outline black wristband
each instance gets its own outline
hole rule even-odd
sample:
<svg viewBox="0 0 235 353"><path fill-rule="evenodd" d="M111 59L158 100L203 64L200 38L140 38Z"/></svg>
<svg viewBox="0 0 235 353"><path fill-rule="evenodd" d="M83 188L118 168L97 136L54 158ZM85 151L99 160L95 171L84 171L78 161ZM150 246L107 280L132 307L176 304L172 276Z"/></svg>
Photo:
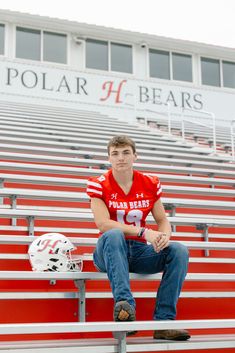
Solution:
<svg viewBox="0 0 235 353"><path fill-rule="evenodd" d="M139 231L137 235L138 238L142 238L144 233L146 229L147 228L142 227Z"/></svg>

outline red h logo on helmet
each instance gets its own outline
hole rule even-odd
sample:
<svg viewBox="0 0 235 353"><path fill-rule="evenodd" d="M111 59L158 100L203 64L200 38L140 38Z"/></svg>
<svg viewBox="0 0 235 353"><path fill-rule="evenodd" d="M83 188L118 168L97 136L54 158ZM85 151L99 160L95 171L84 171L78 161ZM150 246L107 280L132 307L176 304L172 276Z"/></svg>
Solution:
<svg viewBox="0 0 235 353"><path fill-rule="evenodd" d="M40 252L41 252L49 248L50 248L49 253L50 254L56 253L55 252L55 246L56 248L57 244L61 242L61 240L54 240L50 239L46 239L42 241L41 240L40 247L38 250Z"/></svg>

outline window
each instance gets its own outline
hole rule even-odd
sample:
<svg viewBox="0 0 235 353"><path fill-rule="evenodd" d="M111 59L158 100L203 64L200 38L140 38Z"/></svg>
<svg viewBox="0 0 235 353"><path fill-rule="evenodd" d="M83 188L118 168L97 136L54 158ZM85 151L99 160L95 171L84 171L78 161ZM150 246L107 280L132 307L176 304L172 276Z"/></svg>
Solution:
<svg viewBox="0 0 235 353"><path fill-rule="evenodd" d="M119 44L115 43L111 43L111 70L114 71L129 73L132 73L132 47L128 45Z"/></svg>
<svg viewBox="0 0 235 353"><path fill-rule="evenodd" d="M219 87L220 85L220 64L219 60L207 58L201 58L201 76L202 84L205 85L215 86Z"/></svg>
<svg viewBox="0 0 235 353"><path fill-rule="evenodd" d="M223 86L226 87L231 88L235 88L235 64L234 62L230 62L224 61L222 62L223 74Z"/></svg>
<svg viewBox="0 0 235 353"><path fill-rule="evenodd" d="M170 79L170 60L169 53L170 52L151 49L149 49L150 70L150 76L152 77L164 79Z"/></svg>
<svg viewBox="0 0 235 353"><path fill-rule="evenodd" d="M25 28L17 27L16 32L16 57L19 58L34 60L40 60L40 55L41 51L40 40L41 40L40 35L40 31L38 30L29 29Z"/></svg>
<svg viewBox="0 0 235 353"><path fill-rule="evenodd" d="M89 68L103 70L108 70L108 43L109 42L96 40L88 39L86 41L86 67Z"/></svg>
<svg viewBox="0 0 235 353"><path fill-rule="evenodd" d="M5 39L5 26L2 24L0 24L0 55L4 55Z"/></svg>
<svg viewBox="0 0 235 353"><path fill-rule="evenodd" d="M150 77L153 77L157 78L171 80L169 79L184 81L192 82L192 56L178 53L171 53L167 51L157 50L153 49L149 49L150 73ZM170 67L172 67L172 74L170 68Z"/></svg>
<svg viewBox="0 0 235 353"><path fill-rule="evenodd" d="M16 57L25 59L41 61L42 57L44 61L45 61L67 64L67 37L65 34L61 34L31 29L19 27L17 27L16 32ZM43 46L41 49L41 39L43 39Z"/></svg>
<svg viewBox="0 0 235 353"><path fill-rule="evenodd" d="M172 56L173 75L173 79L176 80L192 82L192 58L190 55L186 55L177 53L173 53Z"/></svg>
<svg viewBox="0 0 235 353"><path fill-rule="evenodd" d="M61 63L66 64L67 62L67 36L63 34L60 34L43 31L43 60L46 61Z"/></svg>
<svg viewBox="0 0 235 353"><path fill-rule="evenodd" d="M108 41L104 41L91 39L86 39L86 67L91 69L104 70L108 71L110 70L118 72L129 73L133 73L132 62L132 46L116 43L109 43Z"/></svg>

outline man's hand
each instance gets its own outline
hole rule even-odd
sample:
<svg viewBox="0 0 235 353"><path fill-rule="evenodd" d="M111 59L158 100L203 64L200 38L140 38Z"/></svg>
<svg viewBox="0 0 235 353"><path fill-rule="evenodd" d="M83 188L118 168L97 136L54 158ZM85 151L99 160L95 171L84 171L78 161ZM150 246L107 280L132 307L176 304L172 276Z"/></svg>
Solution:
<svg viewBox="0 0 235 353"><path fill-rule="evenodd" d="M168 234L161 232L156 231L149 229L148 228L145 232L145 239L152 244L153 247L156 252L158 253L169 245L170 234Z"/></svg>

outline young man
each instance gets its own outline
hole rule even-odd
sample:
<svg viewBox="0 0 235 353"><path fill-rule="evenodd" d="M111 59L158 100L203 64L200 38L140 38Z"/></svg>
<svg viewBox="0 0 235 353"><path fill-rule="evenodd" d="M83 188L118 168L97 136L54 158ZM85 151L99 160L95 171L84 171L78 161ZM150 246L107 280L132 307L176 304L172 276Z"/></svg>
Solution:
<svg viewBox="0 0 235 353"><path fill-rule="evenodd" d="M130 289L129 272L144 274L151 274L163 272L162 279L157 294L156 304L153 317L154 320L174 320L176 315L176 305L187 272L188 260L188 252L186 247L179 243L169 243L171 232L171 227L160 199L161 195L161 186L158 178L145 175L133 169L133 164L137 158L135 142L126 136L114 136L108 144L108 155L111 168L108 172L99 177L93 177L88 180L87 192L91 199L91 207L96 225L101 233L94 254L94 263L100 272L107 272L115 302L114 311L114 321L135 321L135 301ZM186 330L156 330L152 336L157 339L187 340L191 337ZM145 221L150 211L158 226L158 232L145 227Z"/></svg>

